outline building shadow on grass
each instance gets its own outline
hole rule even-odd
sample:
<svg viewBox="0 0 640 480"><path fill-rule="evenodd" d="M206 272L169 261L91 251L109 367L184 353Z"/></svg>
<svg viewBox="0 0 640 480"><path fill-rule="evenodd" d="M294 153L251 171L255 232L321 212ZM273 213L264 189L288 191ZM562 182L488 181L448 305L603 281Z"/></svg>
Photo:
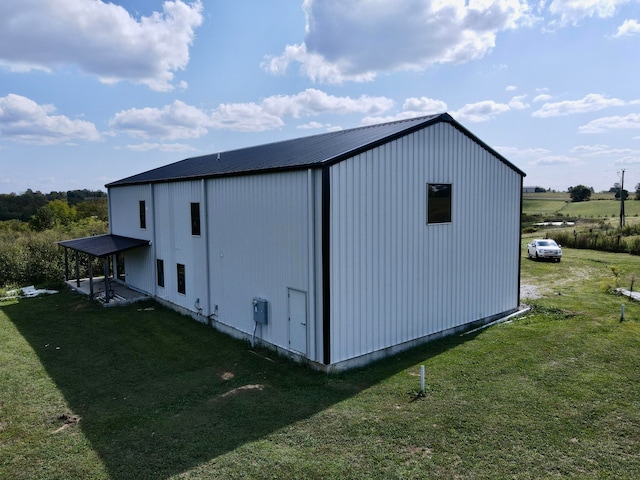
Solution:
<svg viewBox="0 0 640 480"><path fill-rule="evenodd" d="M161 479L184 472L250 442L258 440L348 398L386 378L472 338L456 335L430 343L359 370L333 375L315 372L265 350L250 350L248 345L150 302L106 310L69 291L56 295L25 300L2 308L37 354L42 364L61 392L72 411L60 413L80 420L78 425L102 460L112 478L138 478Z"/></svg>

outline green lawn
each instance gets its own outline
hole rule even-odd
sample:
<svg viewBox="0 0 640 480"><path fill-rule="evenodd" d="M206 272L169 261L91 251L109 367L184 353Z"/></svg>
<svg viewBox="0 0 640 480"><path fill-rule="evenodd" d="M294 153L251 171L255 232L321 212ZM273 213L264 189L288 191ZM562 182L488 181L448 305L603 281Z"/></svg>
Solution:
<svg viewBox="0 0 640 480"><path fill-rule="evenodd" d="M536 285L544 297L532 302L534 309L517 320L463 336L451 336L359 370L329 376L308 370L263 350L253 352L244 344L151 303L106 310L69 292L0 305L0 478L20 479L91 478L131 479L202 478L328 479L483 478L640 478L640 306L601 291L599 283L613 281L609 264L621 267L620 284L628 283L630 274L640 274L640 257L566 249L561 264L522 260L522 282ZM420 364L427 370L427 395L418 397ZM626 306L626 321L619 322L621 303Z"/></svg>

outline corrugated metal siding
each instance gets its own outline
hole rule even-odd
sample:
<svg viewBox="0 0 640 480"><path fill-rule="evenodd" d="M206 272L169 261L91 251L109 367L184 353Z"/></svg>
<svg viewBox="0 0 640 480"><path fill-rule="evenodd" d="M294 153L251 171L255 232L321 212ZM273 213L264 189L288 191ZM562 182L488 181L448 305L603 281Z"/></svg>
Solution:
<svg viewBox="0 0 640 480"><path fill-rule="evenodd" d="M152 185L133 186L109 188L110 222L110 231L114 234L153 241L154 223ZM154 293L155 269L152 244L152 248L136 249L124 253L125 263L126 283L150 294ZM145 201L146 213L146 228L140 228L140 218L139 201Z"/></svg>
<svg viewBox="0 0 640 480"><path fill-rule="evenodd" d="M520 197L520 175L449 124L439 123L331 167L331 358L333 363L454 327L517 307ZM452 222L448 224L426 225L426 183L451 183L453 187Z"/></svg>
<svg viewBox="0 0 640 480"><path fill-rule="evenodd" d="M164 260L165 286L155 288L159 297L195 312L195 303L199 299L202 307L207 298L206 271L206 236L204 230L205 221L204 190L202 181L188 181L154 185L156 232L155 244L156 258ZM191 202L200 203L201 223L203 231L201 236L192 236L191 231ZM186 294L179 293L177 287L177 264L185 264Z"/></svg>
<svg viewBox="0 0 640 480"><path fill-rule="evenodd" d="M211 248L211 304L219 306L217 321L247 333L252 333L254 327L251 302L254 297L260 297L269 301L269 324L258 328L257 336L275 345L289 349L287 287L310 293L310 252L309 233L314 230L309 228L310 219L308 214L310 197L308 171L298 171L285 173L223 178L207 180L208 190L208 209L210 213L209 231ZM308 322L308 335L314 326ZM314 359L315 353L310 348L309 356Z"/></svg>
<svg viewBox="0 0 640 480"><path fill-rule="evenodd" d="M148 240L152 240L153 231L152 196L151 185L141 185L112 188L109 189L109 203L111 208L109 221L111 233L119 235ZM146 218L146 229L140 229L139 201L145 201L147 213Z"/></svg>

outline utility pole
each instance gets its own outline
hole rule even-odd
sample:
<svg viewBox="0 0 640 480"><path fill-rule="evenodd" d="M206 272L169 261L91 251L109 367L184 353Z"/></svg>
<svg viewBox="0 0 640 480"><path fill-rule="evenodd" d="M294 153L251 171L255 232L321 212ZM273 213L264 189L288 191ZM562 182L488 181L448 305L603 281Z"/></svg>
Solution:
<svg viewBox="0 0 640 480"><path fill-rule="evenodd" d="M619 225L621 229L624 226L625 222L624 218L625 214L624 209L624 176L625 170L623 169L621 170L621 174L620 193L619 191L620 199L620 223Z"/></svg>

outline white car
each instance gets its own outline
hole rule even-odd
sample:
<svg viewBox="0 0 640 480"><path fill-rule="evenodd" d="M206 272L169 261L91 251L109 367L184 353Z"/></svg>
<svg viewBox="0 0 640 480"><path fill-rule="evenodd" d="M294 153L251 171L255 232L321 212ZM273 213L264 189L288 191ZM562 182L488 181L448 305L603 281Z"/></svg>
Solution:
<svg viewBox="0 0 640 480"><path fill-rule="evenodd" d="M553 239L536 239L527 245L527 252L528 258L543 259L549 259L559 263L562 256L562 249Z"/></svg>

